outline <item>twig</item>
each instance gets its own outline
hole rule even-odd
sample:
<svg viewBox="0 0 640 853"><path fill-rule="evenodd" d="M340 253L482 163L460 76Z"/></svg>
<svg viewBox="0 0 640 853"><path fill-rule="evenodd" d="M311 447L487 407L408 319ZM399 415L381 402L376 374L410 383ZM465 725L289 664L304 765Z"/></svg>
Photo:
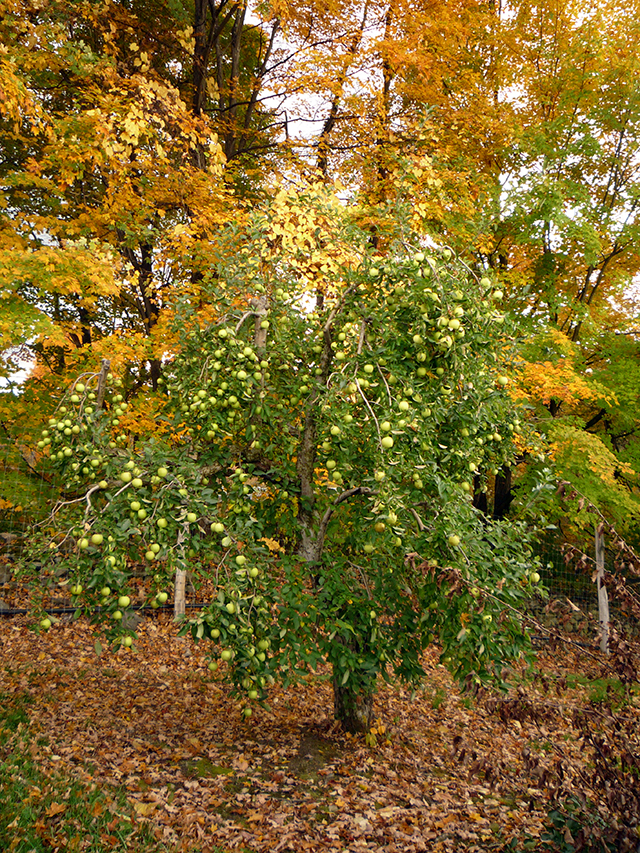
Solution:
<svg viewBox="0 0 640 853"><path fill-rule="evenodd" d="M358 571L361 577L362 583L366 591L368 598L373 599L366 575L362 567L348 560L348 564Z"/></svg>
<svg viewBox="0 0 640 853"><path fill-rule="evenodd" d="M375 423L379 442L381 441L380 429L378 421L374 412L368 400L362 390L359 382L357 376L355 378L355 383L358 390Z"/></svg>
<svg viewBox="0 0 640 853"><path fill-rule="evenodd" d="M417 512L414 508L411 508L411 512L416 520L417 523L419 528L420 532L424 532L425 529L426 531L426 526L422 520L419 516Z"/></svg>

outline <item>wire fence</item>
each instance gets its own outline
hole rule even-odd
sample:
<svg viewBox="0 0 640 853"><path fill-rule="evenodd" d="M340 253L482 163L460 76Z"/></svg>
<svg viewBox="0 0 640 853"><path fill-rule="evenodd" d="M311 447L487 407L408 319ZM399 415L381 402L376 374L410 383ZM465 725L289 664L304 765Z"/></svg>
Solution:
<svg viewBox="0 0 640 853"><path fill-rule="evenodd" d="M543 621L565 631L595 638L601 629L599 611L598 588L596 577L595 537L581 550L566 542L550 537L538 542L537 553L542 563L542 582L548 593L548 599L543 605L538 601L537 614L543 616ZM617 598L614 591L609 588L609 614L611 623L630 636L640 637L640 621L629 610L624 601ZM613 550L605 548L604 572L621 576L628 589L640 596L640 579L635 573L622 570Z"/></svg>
<svg viewBox="0 0 640 853"><path fill-rule="evenodd" d="M598 593L596 578L595 541L588 542L581 553L559 538L551 535L539 540L536 550L541 562L542 585L548 592L548 598L531 602L534 615L546 624L566 632L581 634L584 639L595 638L599 630ZM0 437L0 587L11 579L11 567L36 515L50 502L56 502L49 485L26 470L26 463L19 448ZM640 621L610 592L610 610L611 622L623 628L627 635L640 636ZM620 574L620 559L610 547L605 553L605 572ZM640 599L640 578L636 573L623 571L625 584ZM0 613L3 608L0 593Z"/></svg>

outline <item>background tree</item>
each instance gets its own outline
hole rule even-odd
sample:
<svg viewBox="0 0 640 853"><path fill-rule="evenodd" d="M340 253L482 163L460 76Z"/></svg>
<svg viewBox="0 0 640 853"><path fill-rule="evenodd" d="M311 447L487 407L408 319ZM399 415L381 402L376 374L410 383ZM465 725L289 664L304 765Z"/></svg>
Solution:
<svg viewBox="0 0 640 853"><path fill-rule="evenodd" d="M3 70L7 94L1 105L3 208L1 258L3 328L10 376L21 344L36 362L30 379L1 401L3 421L11 437L32 444L48 402L80 368L95 372L105 352L126 368L124 393L128 400L144 390L147 406L144 428L154 431L163 353L178 351L170 322L183 295L214 317L204 282L215 265L218 233L228 219L242 217L278 184L316 174L359 202L359 222L386 253L390 240L414 232L435 236L458 250L479 277L493 269L513 311L525 319L521 339L539 335L538 344L525 348L524 391L536 405L535 423L564 455L579 432L611 462L635 466L635 417L629 394L618 397L598 390L611 380L610 353L627 353L625 374L634 370L635 310L627 295L636 270L636 7L560 2L549 9L522 3L505 10L468 1L434 5L356 1L334 9L318 3L251 5L240 2L126 2L37 4L8 0L2 6ZM579 405L544 395L546 364L562 359L564 344L549 328L574 342L575 384L592 390ZM500 471L498 510L499 515L512 499L506 471ZM534 439L523 453L534 473L543 444ZM635 480L626 468L614 485L632 496ZM401 201L412 217L396 216ZM627 337L627 347L615 345L619 333ZM557 421L567 415L574 433Z"/></svg>
<svg viewBox="0 0 640 853"><path fill-rule="evenodd" d="M539 426L552 442L558 473L570 480L630 536L636 522L638 473L635 452L638 423L631 389L637 384L634 275L638 272L637 196L638 103L635 89L637 10L633 3L615 8L607 3L587 9L580 3L560 3L548 8L524 3L504 25L504 51L516 90L513 105L516 122L511 150L504 156L500 190L496 197L495 238L491 250L481 257L499 272L510 307L528 318L523 326L524 388L534 402ZM592 518L582 518L587 537L592 535ZM557 507L559 521L565 510Z"/></svg>

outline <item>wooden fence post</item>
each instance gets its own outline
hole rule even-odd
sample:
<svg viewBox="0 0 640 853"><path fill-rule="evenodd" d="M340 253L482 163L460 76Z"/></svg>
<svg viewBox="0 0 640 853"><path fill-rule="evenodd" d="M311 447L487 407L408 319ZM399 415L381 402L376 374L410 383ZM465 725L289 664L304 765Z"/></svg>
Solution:
<svg viewBox="0 0 640 853"><path fill-rule="evenodd" d="M186 607L186 592L185 588L186 584L186 569L177 567L176 570L174 588L174 618L179 619L185 615Z"/></svg>
<svg viewBox="0 0 640 853"><path fill-rule="evenodd" d="M601 634L600 643L600 648L604 653L608 653L609 624L609 606L607 589L604 583L605 557L604 537L603 532L604 528L603 524L596 525L595 536L596 577L598 596L599 620Z"/></svg>

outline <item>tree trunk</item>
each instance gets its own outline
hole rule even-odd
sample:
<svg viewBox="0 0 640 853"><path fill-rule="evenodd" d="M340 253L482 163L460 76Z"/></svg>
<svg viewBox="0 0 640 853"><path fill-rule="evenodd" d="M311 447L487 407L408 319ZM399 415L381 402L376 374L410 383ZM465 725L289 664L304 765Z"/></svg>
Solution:
<svg viewBox="0 0 640 853"><path fill-rule="evenodd" d="M512 486L512 479L511 468L503 466L498 474L495 478L494 495L494 505L493 518L497 520L501 520L505 518L509 510L510 505L513 499Z"/></svg>
<svg viewBox="0 0 640 853"><path fill-rule="evenodd" d="M373 718L374 681L362 684L362 679L353 679L353 672L347 681L343 683L344 672L349 670L335 664L342 656L341 649L346 647L357 653L362 651L361 643L355 636L351 635L347 638L337 635L334 640L336 647L336 655L332 662L333 670L334 713L336 720L340 721L345 731L352 733L365 733L370 730Z"/></svg>
<svg viewBox="0 0 640 853"><path fill-rule="evenodd" d="M334 717L340 721L345 731L352 733L365 733L370 730L373 720L373 691L367 691L355 692L350 689L349 683L342 685L339 677L334 675L333 681L334 699Z"/></svg>
<svg viewBox="0 0 640 853"><path fill-rule="evenodd" d="M486 491L482 491L481 486L481 480L479 475L475 475L473 483L473 506L478 509L486 515L488 512L487 496Z"/></svg>

